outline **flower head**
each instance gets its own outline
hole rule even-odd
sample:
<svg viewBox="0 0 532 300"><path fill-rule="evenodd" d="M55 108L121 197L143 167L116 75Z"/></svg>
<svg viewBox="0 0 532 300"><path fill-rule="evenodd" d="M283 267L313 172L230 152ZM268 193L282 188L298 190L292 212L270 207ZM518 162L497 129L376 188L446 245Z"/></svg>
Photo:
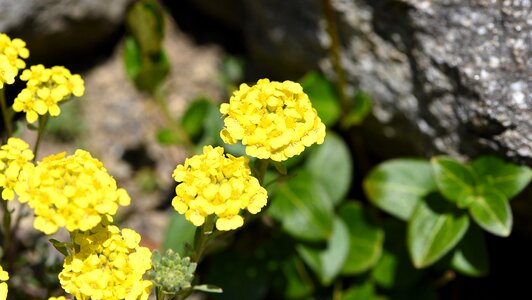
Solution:
<svg viewBox="0 0 532 300"><path fill-rule="evenodd" d="M22 140L17 138L9 138L8 142L0 147L0 188L2 188L2 199L7 200L14 200L14 188L16 184L21 176L21 172L25 172L29 168L33 166L31 162L34 156L32 151L29 149L29 145Z"/></svg>
<svg viewBox="0 0 532 300"><path fill-rule="evenodd" d="M3 89L4 83L9 84L13 84L18 73L18 70L26 67L25 62L21 59L25 59L29 57L29 52L26 46L25 42L20 39L16 38L12 40L6 34L0 33L0 89Z"/></svg>
<svg viewBox="0 0 532 300"><path fill-rule="evenodd" d="M14 100L13 109L18 112L22 111L26 112L26 118L29 123L35 122L39 115L44 115L48 113L52 116L58 116L61 111L58 104L73 95L79 97L83 95L84 91L84 83L82 78L77 74L72 75L69 70L61 66L55 66L51 68L46 68L42 65L36 65L23 71L20 77L22 81L27 81L26 89L25 87Z"/></svg>
<svg viewBox="0 0 532 300"><path fill-rule="evenodd" d="M0 300L4 300L7 298L8 288L7 283L5 282L1 282L0 285ZM3 281L7 281L9 278L9 274L5 271L3 269L1 265L0 268L0 280Z"/></svg>
<svg viewBox="0 0 532 300"><path fill-rule="evenodd" d="M148 248L139 246L141 235L130 229L121 229L112 225L100 224L91 230L84 232L77 232L74 238L75 249L72 254L66 257L63 265L63 269L59 275L60 282L64 290L79 299L148 299L152 286L152 282L142 278L145 272L151 268L151 253Z"/></svg>
<svg viewBox="0 0 532 300"><path fill-rule="evenodd" d="M173 178L180 183L176 188L176 197L173 198L172 205L180 214L185 214L186 219L196 226L201 226L205 221L205 217L212 214L217 215L216 226L218 230L230 230L235 229L243 225L243 219L239 214L241 209L246 209L253 214L258 213L267 201L267 192L252 175L246 157L235 157L229 154L225 155L222 147L204 146L202 155L197 155L187 159L183 165L178 165L174 171Z"/></svg>
<svg viewBox="0 0 532 300"><path fill-rule="evenodd" d="M15 192L19 195L19 202L28 202L29 206L34 209L35 215L34 227L46 234L51 234L57 231L59 227L64 227L71 232L77 230L86 231L99 224L102 220L115 214L119 205L129 205L130 199L126 191L117 187L116 182L108 173L101 162L91 156L89 152L82 150L77 150L74 155L66 156L64 152L57 155L49 156L32 169L27 172L25 180L19 180L15 186Z"/></svg>
<svg viewBox="0 0 532 300"><path fill-rule="evenodd" d="M192 282L197 265L188 257L181 258L179 254L170 249L169 249L162 255L155 251L152 253L152 269L147 272L147 275L150 280L166 294L174 295L183 290L190 289L192 286Z"/></svg>
<svg viewBox="0 0 532 300"><path fill-rule="evenodd" d="M325 126L321 121L307 96L299 84L291 81L278 82L261 79L252 87L242 83L239 90L232 95L229 102L221 105L220 112L226 116L224 122L225 127L220 134L223 141L229 144L235 144L239 139L246 148L246 154L262 159L271 159L275 161L283 161L293 156L298 155L306 148L315 143L319 144L323 143L325 135Z"/></svg>

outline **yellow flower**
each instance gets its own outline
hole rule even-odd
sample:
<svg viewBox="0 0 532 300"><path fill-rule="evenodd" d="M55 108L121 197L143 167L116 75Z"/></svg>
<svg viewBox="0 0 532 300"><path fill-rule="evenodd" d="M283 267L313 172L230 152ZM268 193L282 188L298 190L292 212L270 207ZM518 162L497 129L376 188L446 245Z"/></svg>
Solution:
<svg viewBox="0 0 532 300"><path fill-rule="evenodd" d="M2 89L5 83L10 84L14 83L15 78L18 74L18 70L25 68L25 62L21 59L25 59L29 57L29 51L24 47L26 46L25 42L17 38L11 40L6 34L0 33L0 89Z"/></svg>
<svg viewBox="0 0 532 300"><path fill-rule="evenodd" d="M235 157L229 154L225 157L223 147L204 146L202 155L197 155L187 159L183 165L178 165L174 171L173 177L177 182L181 182L176 188L176 195L171 203L178 213L185 214L186 219L196 226L201 226L205 221L205 217L212 214L217 216L216 226L218 230L231 230L243 226L243 219L239 214L241 209L246 209L253 214L258 213L267 203L267 192L252 175L246 157Z"/></svg>
<svg viewBox="0 0 532 300"><path fill-rule="evenodd" d="M29 149L29 145L22 140L17 138L9 138L8 142L0 147L0 187L2 190L2 199L7 200L14 200L14 188L16 184L20 179L22 173L32 167L32 163L30 162L34 157L33 152Z"/></svg>
<svg viewBox="0 0 532 300"><path fill-rule="evenodd" d="M51 68L46 68L42 65L36 65L23 71L19 79L27 82L26 88L21 91L14 101L13 108L16 112L26 111L26 118L29 123L33 123L37 120L39 115L44 115L47 113L52 116L58 116L61 111L59 107L59 103L73 95L79 97L83 95L84 91L84 82L80 75L76 74L72 75L69 70L61 66L55 66Z"/></svg>
<svg viewBox="0 0 532 300"><path fill-rule="evenodd" d="M148 299L152 286L152 282L142 278L145 272L151 268L151 253L148 248L139 246L141 235L130 229L120 229L115 226L101 224L89 231L76 233L74 239L76 247L72 254L66 257L63 265L63 269L59 276L60 283L65 291L73 295L78 299L102 299L106 300L127 299Z"/></svg>
<svg viewBox="0 0 532 300"><path fill-rule="evenodd" d="M283 161L293 156L298 155L306 148L315 143L319 144L323 143L325 135L325 126L321 121L307 96L303 91L301 86L297 83L289 81L279 82L261 79L252 87L242 83L239 90L232 95L229 102L221 105L220 111L225 117L224 123L225 127L220 134L225 143L233 144L240 140L246 147L246 154L262 159L271 159L275 161Z"/></svg>
<svg viewBox="0 0 532 300"><path fill-rule="evenodd" d="M18 195L20 203L28 202L29 206L34 209L35 214L34 227L46 234L51 234L57 231L59 227L64 227L71 232L78 230L85 231L92 228L101 222L103 218L109 218L116 213L119 205L127 206L130 202L130 198L124 189L117 188L116 181L108 173L101 162L91 156L89 152L82 150L77 150L74 155L66 156L64 152L43 159L38 165L24 173L24 180L19 180L15 186L15 191Z"/></svg>
<svg viewBox="0 0 532 300"><path fill-rule="evenodd" d="M4 300L7 298L8 288L7 283L3 282L1 283L0 284L0 300ZM7 281L9 278L9 274L5 271L3 269L1 265L0 268L0 280L3 281Z"/></svg>

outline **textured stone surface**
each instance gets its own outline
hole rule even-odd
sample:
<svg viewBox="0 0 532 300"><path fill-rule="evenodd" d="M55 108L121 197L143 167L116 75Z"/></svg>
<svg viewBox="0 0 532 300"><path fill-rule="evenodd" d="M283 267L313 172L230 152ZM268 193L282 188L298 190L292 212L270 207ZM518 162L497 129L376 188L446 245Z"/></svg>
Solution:
<svg viewBox="0 0 532 300"><path fill-rule="evenodd" d="M125 9L132 0L49 0L0 0L0 32L5 32L15 37L23 38L28 44L31 54L31 61L65 61L65 56L71 60L96 53L98 48L107 43L122 25Z"/></svg>
<svg viewBox="0 0 532 300"><path fill-rule="evenodd" d="M404 145L419 154L430 155L442 153L460 156L473 156L484 153L495 153L532 165L532 7L531 0L432 0L332 0L337 13L340 34L344 50L342 57L349 81L367 91L374 97L375 107L372 119L368 120L365 130L367 135L386 137L368 142L374 151L390 150L389 144ZM325 23L321 16L320 2L316 0L240 0L246 12L240 20L249 50L259 65L267 68L279 77L294 77L318 65L330 74L332 69L326 57L326 49L330 42L325 32ZM210 4L204 0L202 6Z"/></svg>

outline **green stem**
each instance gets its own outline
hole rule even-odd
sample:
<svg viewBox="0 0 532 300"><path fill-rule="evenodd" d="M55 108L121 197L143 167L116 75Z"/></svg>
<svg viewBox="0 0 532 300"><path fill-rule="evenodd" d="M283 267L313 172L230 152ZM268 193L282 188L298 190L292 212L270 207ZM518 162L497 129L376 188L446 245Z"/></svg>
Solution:
<svg viewBox="0 0 532 300"><path fill-rule="evenodd" d="M341 58L341 49L340 40L337 28L335 13L330 0L321 0L323 11L327 26L327 30L328 34L331 39L331 46L329 50L332 59L332 63L335 71L336 76L336 80L337 90L339 94L341 106L342 117L344 117L348 114L350 110L351 104L346 94L346 84L345 73L342 65Z"/></svg>
<svg viewBox="0 0 532 300"><path fill-rule="evenodd" d="M269 159L259 159L258 163L257 174L257 178L260 184L262 185L265 175L266 172L270 162Z"/></svg>
<svg viewBox="0 0 532 300"><path fill-rule="evenodd" d="M167 122L170 126L172 130L176 133L179 139L188 152L189 151L193 150L194 146L190 139L188 135L173 117L168 106L168 104L160 88L156 92L154 96L156 101L160 107L163 114Z"/></svg>
<svg viewBox="0 0 532 300"><path fill-rule="evenodd" d="M0 90L0 104L3 118L8 139L12 134L12 127L11 123L12 119L12 115L9 114L6 102L5 95L5 91L2 87Z"/></svg>
<svg viewBox="0 0 532 300"><path fill-rule="evenodd" d="M340 300L342 297L342 282L339 280L337 280L334 284L333 291L332 300Z"/></svg>
<svg viewBox="0 0 532 300"><path fill-rule="evenodd" d="M3 215L3 231L4 235L3 240L3 256L6 257L10 257L9 252L10 254L11 236L11 214L8 208L8 204L6 200L0 199L1 205L2 205Z"/></svg>
<svg viewBox="0 0 532 300"><path fill-rule="evenodd" d="M34 163L37 159L37 156L42 137L44 134L45 129L48 122L48 114L44 114L46 115L40 116L39 117L38 121L39 121L38 133L37 137L33 151L34 155L34 160L33 158Z"/></svg>
<svg viewBox="0 0 532 300"><path fill-rule="evenodd" d="M203 253L204 253L207 240L207 235L210 235L212 233L214 220L214 215L209 215L206 219L204 224L196 229L194 240L194 251L191 257L192 262L200 263Z"/></svg>

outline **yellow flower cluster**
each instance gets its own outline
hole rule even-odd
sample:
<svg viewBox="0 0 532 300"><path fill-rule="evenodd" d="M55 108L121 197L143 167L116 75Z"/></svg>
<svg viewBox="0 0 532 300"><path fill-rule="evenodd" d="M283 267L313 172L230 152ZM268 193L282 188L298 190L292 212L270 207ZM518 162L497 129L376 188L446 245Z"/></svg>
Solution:
<svg viewBox="0 0 532 300"><path fill-rule="evenodd" d="M130 202L130 198L124 189L117 188L116 181L108 173L101 162L91 156L89 152L82 150L77 150L74 155L66 156L64 152L57 155L53 155L46 158L31 170L27 172L25 180L19 180L15 186L15 191L18 195L20 203L28 202L29 206L34 209L35 214L34 227L46 234L51 234L57 231L59 227L64 227L71 232L77 230L86 231L100 223L104 217L110 217L116 213L118 205L127 206Z"/></svg>
<svg viewBox="0 0 532 300"><path fill-rule="evenodd" d="M172 205L180 214L185 214L186 219L196 226L200 226L204 223L207 216L213 214L217 216L216 226L217 230L231 230L243 226L243 219L239 214L241 209L246 209L253 214L258 213L267 203L267 192L251 174L247 157L235 157L229 154L225 157L223 147L204 146L202 154L186 159L184 165L178 165L173 173L173 177L177 182L181 182L176 188L177 196L173 198Z"/></svg>
<svg viewBox="0 0 532 300"><path fill-rule="evenodd" d="M14 101L13 108L16 112L24 111L26 114L26 118L29 123L33 123L38 119L38 115L44 115L48 113L52 116L58 116L61 111L58 104L72 95L79 97L84 94L84 82L80 75L76 74L73 75L69 70L61 66L55 66L51 68L46 68L42 65L36 65L23 71L19 79L27 82L26 88L21 91Z"/></svg>
<svg viewBox="0 0 532 300"><path fill-rule="evenodd" d="M0 285L0 300L4 300L7 298L8 288L7 283L3 282L1 282ZM3 269L1 265L0 267L0 281L7 281L9 278L9 274L5 271Z"/></svg>
<svg viewBox="0 0 532 300"><path fill-rule="evenodd" d="M319 144L323 143L325 135L325 127L300 84L290 81L278 82L261 79L252 87L242 83L239 90L235 91L229 102L221 105L220 112L226 116L224 122L225 127L220 134L225 143L233 144L240 140L246 147L246 154L262 159L271 159L275 161L283 161L293 156L298 155L306 148L315 143Z"/></svg>
<svg viewBox="0 0 532 300"><path fill-rule="evenodd" d="M0 187L2 190L2 199L7 200L14 200L14 188L19 179L21 171L22 172L34 166L30 161L34 158L33 152L29 149L29 145L21 139L15 138L9 138L8 142L0 147Z"/></svg>
<svg viewBox="0 0 532 300"><path fill-rule="evenodd" d="M12 40L5 34L0 33L0 89L3 89L4 83L9 84L13 84L18 73L18 69L24 69L26 65L22 59L25 59L29 57L29 51L25 47L26 43L20 39L16 38Z"/></svg>
<svg viewBox="0 0 532 300"><path fill-rule="evenodd" d="M111 300L122 299L148 299L152 286L152 282L142 278L145 272L151 268L151 253L148 248L139 246L141 235L130 229L120 229L116 226L100 224L92 230L85 232L77 232L74 238L74 244L77 246L73 253L65 258L62 271L59 275L60 282L64 290L79 299L107 299Z"/></svg>

